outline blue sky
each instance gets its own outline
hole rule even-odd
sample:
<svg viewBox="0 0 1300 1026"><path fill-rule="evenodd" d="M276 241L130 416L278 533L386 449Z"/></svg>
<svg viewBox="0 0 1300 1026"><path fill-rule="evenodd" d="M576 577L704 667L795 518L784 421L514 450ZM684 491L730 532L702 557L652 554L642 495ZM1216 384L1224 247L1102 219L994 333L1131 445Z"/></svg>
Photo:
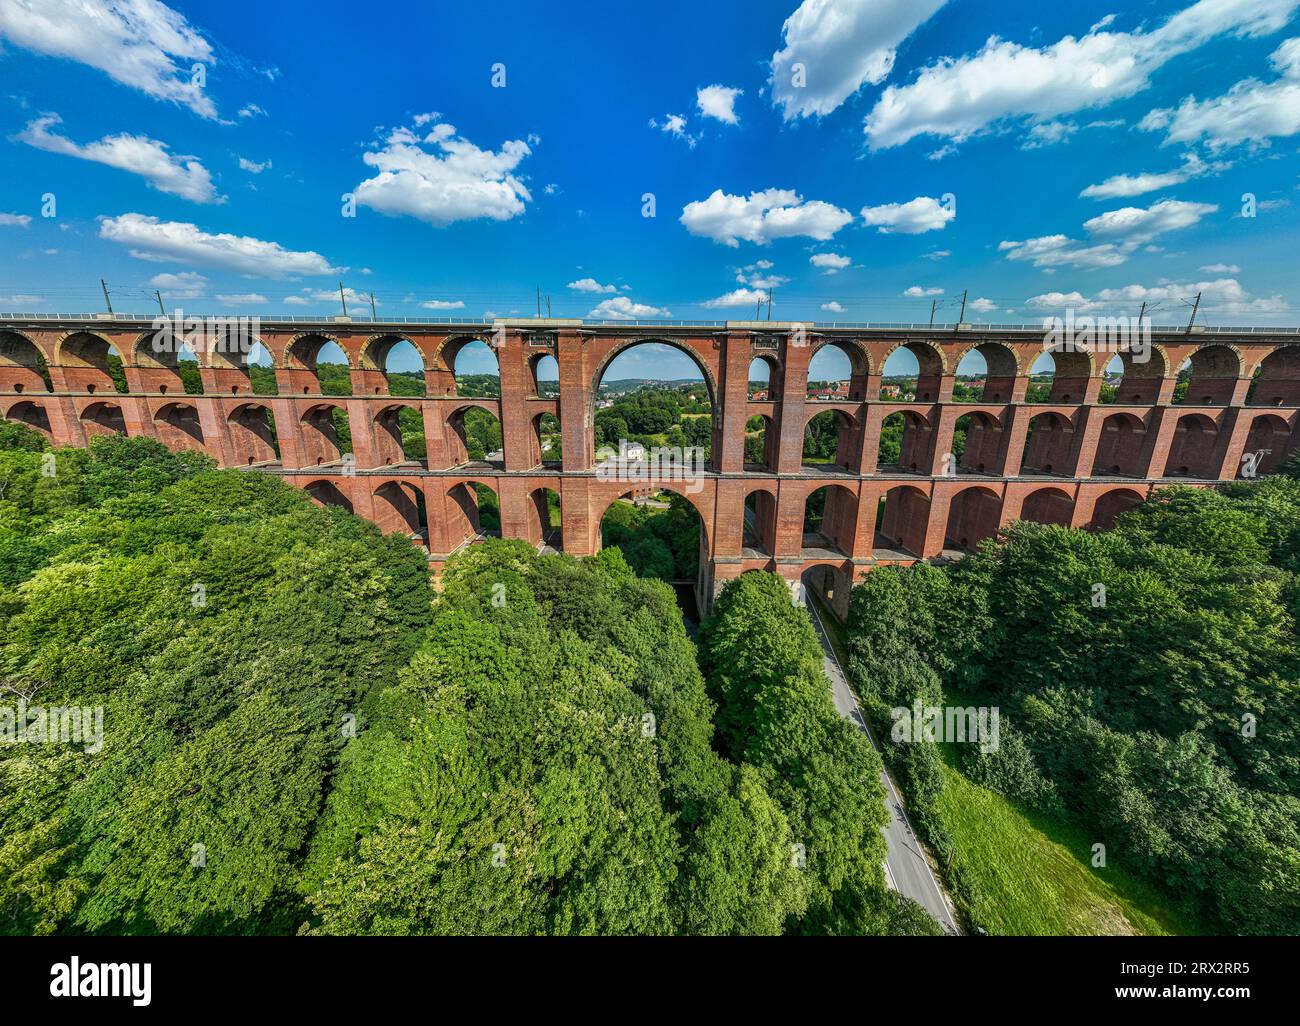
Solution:
<svg viewBox="0 0 1300 1026"><path fill-rule="evenodd" d="M968 320L1025 324L1066 311L1134 314L1146 298L1157 323L1184 323L1197 290L1206 324L1295 324L1296 150L1300 120L1300 0L1157 0L1132 5L906 0L668 3L624 9L596 3L354 4L64 0L0 1L0 310L63 312L101 309L100 278L108 280L118 311L152 311L157 288L169 309L273 315L338 314L338 282L364 310L373 291L381 316L530 316L539 286L555 316L745 320L770 293L774 320L896 321L953 320L965 289ZM618 374L689 374L661 355L620 362Z"/></svg>

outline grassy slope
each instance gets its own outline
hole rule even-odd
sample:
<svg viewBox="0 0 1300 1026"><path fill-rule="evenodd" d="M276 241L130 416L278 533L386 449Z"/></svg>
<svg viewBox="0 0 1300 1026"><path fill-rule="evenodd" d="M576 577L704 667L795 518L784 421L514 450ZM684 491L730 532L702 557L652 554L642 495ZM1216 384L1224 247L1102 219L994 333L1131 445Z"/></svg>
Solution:
<svg viewBox="0 0 1300 1026"><path fill-rule="evenodd" d="M1022 809L1003 796L971 782L956 768L951 745L940 745L945 765L945 788L939 811L956 847L956 858L967 874L977 895L974 916L992 935L1036 935L1186 934L1202 932L1196 924L1168 907L1167 900L1125 873L1111 857L1107 869L1091 869L1091 839L1073 824ZM818 609L842 663L846 660L842 629L818 599ZM950 694L947 701L959 705L978 705L972 698Z"/></svg>
<svg viewBox="0 0 1300 1026"><path fill-rule="evenodd" d="M1199 932L1195 925L1168 907L1166 900L1128 875L1110 859L1107 868L1091 869L1091 839L1074 825L1022 810L1003 796L970 782L956 769L947 764L940 813L956 847L956 857L969 875L976 898L973 918L994 935L1052 935L1179 934Z"/></svg>

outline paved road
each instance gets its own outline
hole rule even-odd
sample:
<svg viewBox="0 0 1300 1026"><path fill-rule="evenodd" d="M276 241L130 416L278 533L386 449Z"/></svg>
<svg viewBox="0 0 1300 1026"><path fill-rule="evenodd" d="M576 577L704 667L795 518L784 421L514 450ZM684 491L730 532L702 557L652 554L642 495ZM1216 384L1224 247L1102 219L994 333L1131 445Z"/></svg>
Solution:
<svg viewBox="0 0 1300 1026"><path fill-rule="evenodd" d="M908 819L897 790L887 770L882 769L881 779L885 790L890 819L884 830L888 846L885 867L887 881L892 888L922 905L950 935L959 932L941 889L923 853L923 848ZM815 607L810 603L807 608L823 648L825 672L831 681L834 701L839 712L853 721L871 740L874 747L879 748L852 691Z"/></svg>

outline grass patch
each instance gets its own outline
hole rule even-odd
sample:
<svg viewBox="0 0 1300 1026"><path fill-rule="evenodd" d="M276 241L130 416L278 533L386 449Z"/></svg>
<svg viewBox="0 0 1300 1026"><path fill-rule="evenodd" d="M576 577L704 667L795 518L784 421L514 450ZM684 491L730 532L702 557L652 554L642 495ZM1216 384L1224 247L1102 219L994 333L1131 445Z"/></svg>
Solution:
<svg viewBox="0 0 1300 1026"><path fill-rule="evenodd" d="M945 787L938 804L941 818L955 845L955 857L970 881L973 899L972 917L992 934L1045 936L1066 935L1151 935L1194 934L1203 932L1195 923L1169 906L1166 899L1123 871L1111 857L1105 869L1091 868L1092 839L1075 825L1020 808L1003 796L969 781L951 763L950 746L943 745Z"/></svg>

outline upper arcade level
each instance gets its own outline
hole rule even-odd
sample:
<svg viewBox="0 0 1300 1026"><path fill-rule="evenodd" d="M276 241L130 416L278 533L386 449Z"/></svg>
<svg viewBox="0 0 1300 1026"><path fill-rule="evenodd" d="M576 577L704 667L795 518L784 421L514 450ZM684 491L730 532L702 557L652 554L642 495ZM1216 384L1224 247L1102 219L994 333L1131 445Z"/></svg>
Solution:
<svg viewBox="0 0 1300 1026"><path fill-rule="evenodd" d="M813 417L832 412L841 423L836 467L852 475L875 474L881 424L895 414L909 422L900 467L925 474L942 474L952 432L973 416L985 439L963 467L1006 476L1017 474L1025 431L1046 412L1056 431L1075 431L1074 449L1040 462L1089 476L1077 452L1083 434L1144 432L1147 442L1119 440L1127 449L1156 448L1158 435L1194 426L1185 416L1194 412L1218 433L1240 430L1223 419L1226 411L1255 407L1278 409L1289 433L1300 405L1300 328L1151 328L1149 345L1112 349L1049 345L1041 325L882 325L761 321L701 322L599 322L557 319L407 321L284 318L252 319L242 346L210 331L183 332L161 347L153 318L91 315L0 315L0 396L73 396L77 408L66 417L110 418L121 388L110 372L110 356L119 357L128 394L147 402L137 416L153 421L158 404L193 400L193 418L232 432L228 422L248 415L241 403L264 398L266 408L290 411L304 438L283 456L292 467L318 464L310 421L328 419L330 403L367 428L351 432L373 451L357 454L362 466L384 466L398 458L388 443L399 404L417 408L431 440L428 470L454 465L459 457L457 420L471 405L484 409L501 423L505 471L525 471L540 464L539 419L548 415L558 419L564 472L589 472L595 463L594 418L601 376L619 354L646 341L666 344L686 353L700 369L712 408L712 472L746 474L746 428L756 416L768 424L763 473L785 475L804 472L803 443ZM459 396L456 367L461 351L478 342L491 349L499 370L500 396ZM808 394L811 362L828 347L841 351L850 369L846 388L824 399ZM390 356L399 345L415 356L423 378L423 396L394 396L388 375ZM910 352L915 385L906 396L885 388L886 365L899 350ZM347 396L327 396L318 370L323 351L347 366ZM180 340L197 366L203 396L185 395ZM976 353L985 369L978 389L958 386L959 370ZM276 401L254 387L253 349L273 376ZM1031 378L1049 353L1053 370L1049 390L1031 388ZM549 357L557 365L558 387L543 389L538 366ZM766 369L766 389L753 399L750 386L755 360ZM1145 476L1162 476L1163 445ZM222 460L245 463L243 450ZM1126 465L1117 457L1100 470ZM1184 366L1186 389L1177 389Z"/></svg>

